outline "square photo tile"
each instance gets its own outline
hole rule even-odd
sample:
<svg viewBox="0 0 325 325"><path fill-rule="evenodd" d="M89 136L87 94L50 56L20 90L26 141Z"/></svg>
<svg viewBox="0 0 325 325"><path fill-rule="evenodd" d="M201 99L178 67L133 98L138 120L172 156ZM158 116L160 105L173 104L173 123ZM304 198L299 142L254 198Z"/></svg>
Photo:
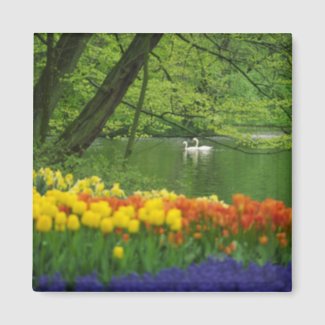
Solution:
<svg viewBox="0 0 325 325"><path fill-rule="evenodd" d="M32 286L35 291L192 291L196 292L251 291L291 291L291 246L292 222L291 203L292 87L292 34L223 34L217 33L197 34L103 34L34 33L33 138L34 142L33 203L33 267Z"/></svg>

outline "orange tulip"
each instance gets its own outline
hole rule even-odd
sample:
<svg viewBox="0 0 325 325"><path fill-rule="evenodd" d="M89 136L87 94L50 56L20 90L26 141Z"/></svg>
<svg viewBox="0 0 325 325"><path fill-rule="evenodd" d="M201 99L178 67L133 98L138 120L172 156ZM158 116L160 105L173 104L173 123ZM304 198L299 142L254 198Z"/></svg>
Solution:
<svg viewBox="0 0 325 325"><path fill-rule="evenodd" d="M168 235L168 242L173 244L175 240L175 234L172 232L171 231Z"/></svg>
<svg viewBox="0 0 325 325"><path fill-rule="evenodd" d="M222 234L222 236L226 238L229 237L229 231L227 229L223 229Z"/></svg>
<svg viewBox="0 0 325 325"><path fill-rule="evenodd" d="M183 244L184 240L182 232L179 232L175 234L175 242L178 246L179 245Z"/></svg>
<svg viewBox="0 0 325 325"><path fill-rule="evenodd" d="M127 243L128 242L130 237L128 233L124 233L122 236L122 240Z"/></svg>
<svg viewBox="0 0 325 325"><path fill-rule="evenodd" d="M285 247L288 245L288 240L285 238L281 238L279 241L279 243L280 247L284 248Z"/></svg>
<svg viewBox="0 0 325 325"><path fill-rule="evenodd" d="M231 244L229 246L232 252L236 250L237 246L236 248L236 243L235 242L231 242Z"/></svg>
<svg viewBox="0 0 325 325"><path fill-rule="evenodd" d="M268 242L268 237L265 235L263 235L259 237L259 243L262 245L266 245Z"/></svg>
<svg viewBox="0 0 325 325"><path fill-rule="evenodd" d="M224 248L224 253L228 255L229 255L233 252L232 251L230 246L228 246Z"/></svg>
<svg viewBox="0 0 325 325"><path fill-rule="evenodd" d="M279 241L286 238L286 233L285 232L281 232L282 233L278 233L276 236Z"/></svg>
<svg viewBox="0 0 325 325"><path fill-rule="evenodd" d="M116 234L122 234L123 233L123 229L121 228L116 228L115 231Z"/></svg>

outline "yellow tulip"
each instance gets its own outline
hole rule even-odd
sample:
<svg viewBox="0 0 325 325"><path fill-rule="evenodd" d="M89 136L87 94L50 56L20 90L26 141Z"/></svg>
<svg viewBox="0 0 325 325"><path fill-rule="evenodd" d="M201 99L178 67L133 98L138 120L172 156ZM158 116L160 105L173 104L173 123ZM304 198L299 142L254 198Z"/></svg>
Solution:
<svg viewBox="0 0 325 325"><path fill-rule="evenodd" d="M46 215L41 215L38 219L36 225L36 230L40 232L49 232L52 228L52 218L50 216Z"/></svg>
<svg viewBox="0 0 325 325"><path fill-rule="evenodd" d="M140 208L138 211L138 216L141 221L147 221L148 217L147 210L144 208Z"/></svg>
<svg viewBox="0 0 325 325"><path fill-rule="evenodd" d="M95 184L99 183L101 179L97 176L92 176L90 179L91 183L94 184Z"/></svg>
<svg viewBox="0 0 325 325"><path fill-rule="evenodd" d="M163 203L162 199L158 198L154 198L156 199L151 199L149 200L145 203L145 207L148 211L158 209L163 209Z"/></svg>
<svg viewBox="0 0 325 325"><path fill-rule="evenodd" d="M41 212L42 214L50 216L54 218L59 211L57 207L47 199L48 200L43 200L41 204Z"/></svg>
<svg viewBox="0 0 325 325"><path fill-rule="evenodd" d="M62 190L66 189L67 188L67 184L65 182L63 178L61 179L59 179L57 183L58 188Z"/></svg>
<svg viewBox="0 0 325 325"><path fill-rule="evenodd" d="M57 213L57 214L55 218L55 223L59 225L61 225L66 224L67 218L66 213L64 212L61 212Z"/></svg>
<svg viewBox="0 0 325 325"><path fill-rule="evenodd" d="M112 232L114 228L114 223L113 218L106 218L102 219L100 226L101 230L103 234L107 234Z"/></svg>
<svg viewBox="0 0 325 325"><path fill-rule="evenodd" d="M82 216L82 220L81 220L84 225L93 228L98 228L100 224L101 218L100 214L96 213L92 211L88 210L89 211L85 211Z"/></svg>
<svg viewBox="0 0 325 325"><path fill-rule="evenodd" d="M111 215L112 210L108 203L109 202L103 201L99 202L95 202L90 204L90 210L94 212L99 213L103 218L108 217Z"/></svg>
<svg viewBox="0 0 325 325"><path fill-rule="evenodd" d="M90 194L91 194L92 196L93 192L91 188L85 188L83 191L83 193Z"/></svg>
<svg viewBox="0 0 325 325"><path fill-rule="evenodd" d="M48 186L52 186L54 184L54 180L51 176L47 176L49 177L46 177L45 182L46 180L46 185Z"/></svg>
<svg viewBox="0 0 325 325"><path fill-rule="evenodd" d="M62 198L62 204L64 204L71 208L73 207L76 202L78 202L77 195L73 193L64 193L64 196Z"/></svg>
<svg viewBox="0 0 325 325"><path fill-rule="evenodd" d="M104 189L105 187L104 183L98 183L96 186L96 191L97 193L101 193Z"/></svg>
<svg viewBox="0 0 325 325"><path fill-rule="evenodd" d="M182 226L182 220L181 218L177 218L177 220L176 218L170 226L171 230L176 231L177 231L181 230Z"/></svg>
<svg viewBox="0 0 325 325"><path fill-rule="evenodd" d="M65 176L65 180L70 186L72 184L73 180L73 175L70 173Z"/></svg>
<svg viewBox="0 0 325 325"><path fill-rule="evenodd" d="M33 219L37 219L40 215L41 211L41 209L39 205L39 204L34 203L33 206Z"/></svg>
<svg viewBox="0 0 325 325"><path fill-rule="evenodd" d="M134 206L130 205L126 206L124 206L120 207L118 211L119 211L127 215L131 218L134 218L135 214L135 210Z"/></svg>
<svg viewBox="0 0 325 325"><path fill-rule="evenodd" d="M77 201L73 204L72 209L73 213L81 215L82 214L86 211L87 207L87 204L83 201Z"/></svg>
<svg viewBox="0 0 325 325"><path fill-rule="evenodd" d="M121 246L115 246L113 250L113 257L115 257L117 259L123 259L124 253L124 248Z"/></svg>
<svg viewBox="0 0 325 325"><path fill-rule="evenodd" d="M181 210L174 208L172 209L171 209L167 212L166 223L169 225L173 224L176 219L181 218L182 214Z"/></svg>
<svg viewBox="0 0 325 325"><path fill-rule="evenodd" d="M68 217L67 224L67 228L72 231L75 231L79 230L80 226L79 218L75 215L71 215Z"/></svg>
<svg viewBox="0 0 325 325"><path fill-rule="evenodd" d="M156 209L151 211L150 210L149 218L149 222L154 225L159 226L163 225L165 220L165 214L164 210L160 209Z"/></svg>
<svg viewBox="0 0 325 325"><path fill-rule="evenodd" d="M123 190L121 189L120 188L120 184L118 183L114 183L114 184L111 190L111 194L118 197L125 196L125 194Z"/></svg>
<svg viewBox="0 0 325 325"><path fill-rule="evenodd" d="M113 219L114 217L114 222L117 227L123 228L127 228L128 226L129 220L130 222L130 217L122 212L120 211L116 211L114 214Z"/></svg>
<svg viewBox="0 0 325 325"><path fill-rule="evenodd" d="M131 233L138 233L139 231L140 224L138 220L134 219L130 221L128 225L128 231Z"/></svg>

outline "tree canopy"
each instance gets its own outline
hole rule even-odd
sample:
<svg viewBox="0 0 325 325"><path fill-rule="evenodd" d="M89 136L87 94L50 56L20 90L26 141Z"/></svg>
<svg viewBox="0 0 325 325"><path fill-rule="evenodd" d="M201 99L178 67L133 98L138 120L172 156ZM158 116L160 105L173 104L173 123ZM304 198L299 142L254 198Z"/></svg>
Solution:
<svg viewBox="0 0 325 325"><path fill-rule="evenodd" d="M77 54L73 56L72 67L55 75L60 84L60 92L51 108L47 135L52 139L59 139L76 130L82 114L88 106L88 115L85 119L83 129L94 133L84 149L99 135L112 138L130 135L136 109L143 83L143 75L139 73L143 66L144 60L143 45L146 37L151 39L150 54L148 58L148 79L140 116L135 134L137 137L160 136L190 136L194 135L205 137L218 135L233 139L234 147L248 149L291 149L291 34L166 34L157 36L157 34L96 34L87 36ZM34 77L35 89L39 87L51 57L49 50L58 48L66 34L36 34L34 45L35 54ZM116 69L120 69L119 73L128 73L127 62L134 73L128 80L128 85L120 95L113 110L98 125L92 124L94 110L89 108L94 99L100 97L99 102L112 96L109 92L121 86L112 75ZM257 138L252 135L260 128L272 129L278 132L278 137L269 138ZM107 89L108 79L111 83ZM73 143L74 151L78 151Z"/></svg>

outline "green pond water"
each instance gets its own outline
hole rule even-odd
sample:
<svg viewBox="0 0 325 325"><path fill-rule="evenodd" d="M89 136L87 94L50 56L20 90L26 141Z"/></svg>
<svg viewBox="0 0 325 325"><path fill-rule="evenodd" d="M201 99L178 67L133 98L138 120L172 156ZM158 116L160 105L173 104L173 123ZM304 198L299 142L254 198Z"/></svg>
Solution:
<svg viewBox="0 0 325 325"><path fill-rule="evenodd" d="M226 202L231 202L231 196L235 193L243 193L257 200L262 200L269 197L284 201L287 206L291 206L291 152L287 151L270 154L247 154L218 145L204 140L200 141L200 145L208 145L214 148L207 152L184 152L183 140L188 140L190 146L194 145L189 139L179 138L151 138L137 140L133 153L130 159L130 163L139 170L143 176L159 178L165 188L193 197L216 194ZM88 151L86 157L100 152L100 159L114 160L114 157L121 156L124 152L127 140L116 140L98 139ZM267 134L263 136L271 136Z"/></svg>

